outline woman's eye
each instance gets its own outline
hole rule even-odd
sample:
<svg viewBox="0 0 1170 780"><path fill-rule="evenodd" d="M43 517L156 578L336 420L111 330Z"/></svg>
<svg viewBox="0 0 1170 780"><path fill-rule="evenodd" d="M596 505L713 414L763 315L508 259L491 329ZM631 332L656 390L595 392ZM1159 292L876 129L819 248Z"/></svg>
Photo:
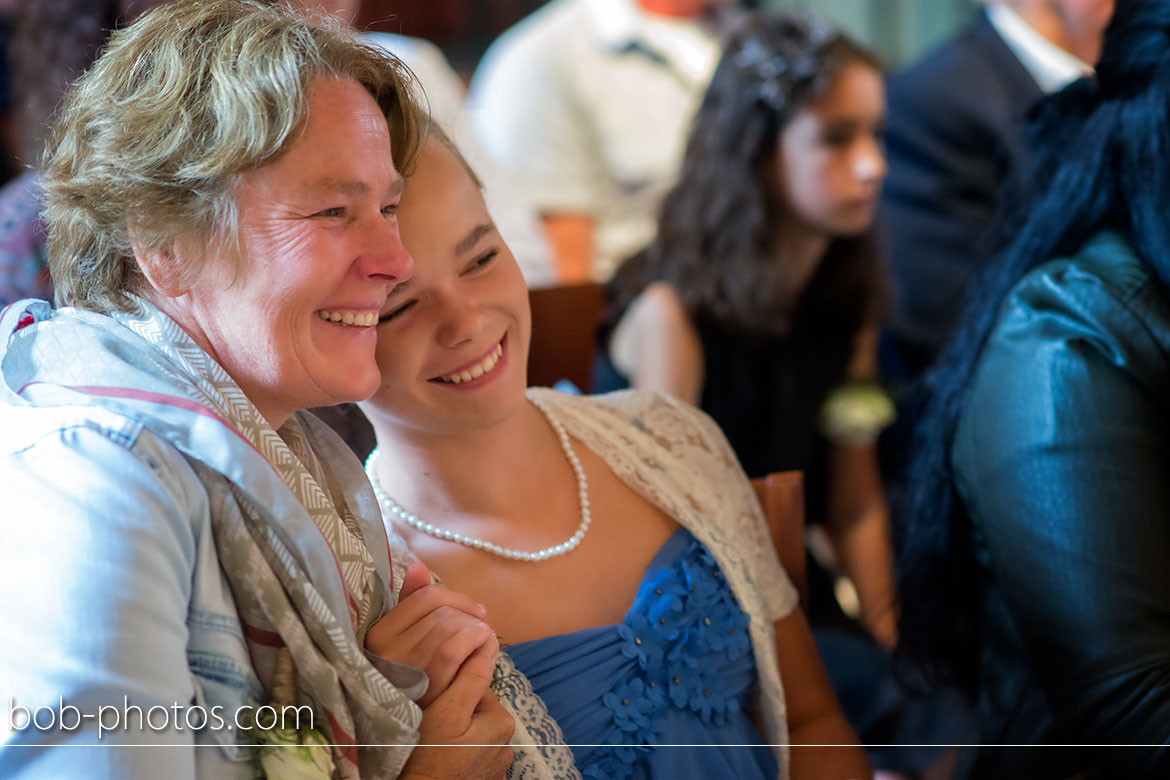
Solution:
<svg viewBox="0 0 1170 780"><path fill-rule="evenodd" d="M399 204L392 204L385 206L381 209L381 213L385 216L395 216Z"/></svg>
<svg viewBox="0 0 1170 780"><path fill-rule="evenodd" d="M385 323L395 319L404 313L414 305L416 301L409 301L391 310L385 314L379 317L379 324Z"/></svg>
<svg viewBox="0 0 1170 780"><path fill-rule="evenodd" d="M343 207L332 207L321 210L313 216L322 217L339 217L343 215L344 211Z"/></svg>

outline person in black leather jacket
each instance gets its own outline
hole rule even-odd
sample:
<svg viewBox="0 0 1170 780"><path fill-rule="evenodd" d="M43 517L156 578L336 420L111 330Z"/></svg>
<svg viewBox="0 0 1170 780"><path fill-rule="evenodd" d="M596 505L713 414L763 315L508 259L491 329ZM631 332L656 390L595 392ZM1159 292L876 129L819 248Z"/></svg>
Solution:
<svg viewBox="0 0 1170 780"><path fill-rule="evenodd" d="M1040 104L1031 121L1031 198L1015 217L1004 217L1002 250L967 307L962 326L929 379L931 395L919 428L899 535L902 657L921 680L957 683L977 702L978 719L956 776L1006 778L1167 776L1170 739L1170 216L1170 1L1119 0L1095 78L1084 79Z"/></svg>

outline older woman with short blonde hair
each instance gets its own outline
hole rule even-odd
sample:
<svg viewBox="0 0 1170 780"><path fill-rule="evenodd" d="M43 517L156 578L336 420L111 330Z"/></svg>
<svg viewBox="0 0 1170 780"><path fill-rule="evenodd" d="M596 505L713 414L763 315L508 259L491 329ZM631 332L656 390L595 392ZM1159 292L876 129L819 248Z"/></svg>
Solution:
<svg viewBox="0 0 1170 780"><path fill-rule="evenodd" d="M487 690L498 646L476 603L429 584L417 569L396 600L386 540L371 488L342 442L304 408L367 398L379 385L373 324L389 291L413 272L399 238L395 210L420 131L408 74L398 61L342 30L282 6L250 0L178 0L114 34L107 50L67 96L43 166L50 260L59 308L27 299L0 313L0 505L6 524L0 591L24 594L0 607L0 678L11 714L0 748L0 775L11 777L228 778L299 771L298 777L503 776L513 722ZM59 750L55 745L147 745L156 749ZM467 745L439 752L412 747L420 742ZM273 743L303 744L304 751L280 751Z"/></svg>

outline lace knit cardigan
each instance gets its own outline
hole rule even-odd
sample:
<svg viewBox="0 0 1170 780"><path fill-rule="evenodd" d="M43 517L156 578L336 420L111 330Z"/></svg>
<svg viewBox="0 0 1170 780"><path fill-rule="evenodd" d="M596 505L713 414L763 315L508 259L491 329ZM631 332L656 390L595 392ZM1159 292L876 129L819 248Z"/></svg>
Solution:
<svg viewBox="0 0 1170 780"><path fill-rule="evenodd" d="M709 549L723 571L742 609L750 618L749 631L757 667L757 725L777 756L781 778L788 777L788 735L784 694L777 660L773 623L789 614L797 603L797 592L780 566L757 499L734 454L718 427L703 412L661 394L627 390L602 396L573 396L541 388L532 392L572 435L602 457L619 478L689 531ZM560 730L525 677L515 669L506 653L501 653L494 689L518 721L512 744L517 755L509 774L513 780L579 778ZM401 583L407 566L416 559L387 518L396 583Z"/></svg>

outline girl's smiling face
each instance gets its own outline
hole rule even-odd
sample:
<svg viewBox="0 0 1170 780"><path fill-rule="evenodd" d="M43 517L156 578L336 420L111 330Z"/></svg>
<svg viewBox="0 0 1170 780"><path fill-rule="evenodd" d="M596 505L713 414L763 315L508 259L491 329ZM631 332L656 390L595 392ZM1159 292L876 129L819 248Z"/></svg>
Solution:
<svg viewBox="0 0 1170 780"><path fill-rule="evenodd" d="M391 292L379 316L377 358L383 376L380 389L365 406L368 413L399 427L434 433L448 433L488 426L524 406L530 322L527 288L514 258L496 230L474 176L445 144L433 137L424 146L412 175L408 178L398 212L403 243L415 262L414 277Z"/></svg>

